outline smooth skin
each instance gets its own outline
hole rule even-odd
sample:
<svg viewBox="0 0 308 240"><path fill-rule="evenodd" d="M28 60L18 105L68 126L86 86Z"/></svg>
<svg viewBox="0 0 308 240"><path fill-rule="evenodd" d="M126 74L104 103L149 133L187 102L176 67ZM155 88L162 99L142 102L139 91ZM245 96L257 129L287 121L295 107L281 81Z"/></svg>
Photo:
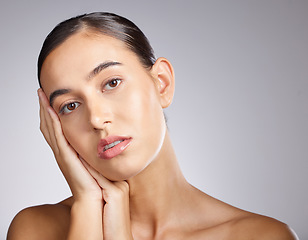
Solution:
<svg viewBox="0 0 308 240"><path fill-rule="evenodd" d="M185 179L179 167L164 120L163 109L171 104L174 92L174 73L171 65L167 59L159 58L151 69L144 68L136 55L132 52L120 40L86 30L73 35L53 51L44 62L41 75L42 89L38 90L40 106L41 131L52 150L59 166L68 183L73 196L55 205L45 205L28 208L18 213L10 225L7 240L32 240L91 239L118 240L183 239L222 240L233 239L292 240L297 239L287 225L271 218L255 214L238 209L209 196L190 185ZM131 144L119 155L109 160L99 159L97 151L97 145L100 139L113 135L131 137ZM49 98L51 93L60 89L66 89L65 93L58 95L50 106ZM106 68L92 72L99 65L106 62L121 63L109 64Z"/></svg>

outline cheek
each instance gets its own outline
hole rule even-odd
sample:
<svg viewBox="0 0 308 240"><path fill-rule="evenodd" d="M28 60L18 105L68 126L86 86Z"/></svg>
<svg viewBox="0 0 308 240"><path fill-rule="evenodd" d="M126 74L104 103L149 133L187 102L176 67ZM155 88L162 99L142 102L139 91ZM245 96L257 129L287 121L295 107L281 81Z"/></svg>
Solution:
<svg viewBox="0 0 308 240"><path fill-rule="evenodd" d="M149 82L149 83L141 86L132 94L130 95L129 100L126 105L125 111L127 114L127 116L131 118L130 120L137 129L137 136L144 138L149 145L157 148L159 143L160 145L165 133L165 124L163 112L162 108L160 104L159 98L156 92L153 82Z"/></svg>
<svg viewBox="0 0 308 240"><path fill-rule="evenodd" d="M83 156L89 146L87 144L89 143L87 135L81 130L84 129L83 123L84 122L79 120L79 118L74 118L70 119L62 120L61 122L64 135L69 143L75 150L77 153Z"/></svg>
<svg viewBox="0 0 308 240"><path fill-rule="evenodd" d="M138 85L130 86L127 90L128 95L124 97L125 103L125 112L133 118L139 124L148 126L152 122L156 122L161 117L159 116L162 111L160 104L159 99L156 92L154 84L151 79L145 79L143 83ZM156 126L151 126L154 127Z"/></svg>

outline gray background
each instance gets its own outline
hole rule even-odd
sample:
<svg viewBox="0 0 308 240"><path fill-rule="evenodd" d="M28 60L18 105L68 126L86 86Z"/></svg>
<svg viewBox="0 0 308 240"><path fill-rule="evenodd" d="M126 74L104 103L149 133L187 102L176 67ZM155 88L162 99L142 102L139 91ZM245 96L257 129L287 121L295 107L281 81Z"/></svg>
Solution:
<svg viewBox="0 0 308 240"><path fill-rule="evenodd" d="M99 11L111 11L127 17L135 22L149 38L158 56L165 56L172 62L176 73L176 93L173 105L166 112L169 119L169 127L182 170L191 183L209 194L238 207L277 218L291 225L302 239L308 239L308 195L307 191L308 173L308 106L308 1L275 0L233 1L102 1L97 0L43 1L1 1L0 27L1 120L0 151L1 155L0 178L1 195L0 238L4 240L10 220L20 209L33 205L57 202L71 194L53 158L52 152L44 141L39 129L36 68L37 56L44 38L57 23L69 17L86 12Z"/></svg>

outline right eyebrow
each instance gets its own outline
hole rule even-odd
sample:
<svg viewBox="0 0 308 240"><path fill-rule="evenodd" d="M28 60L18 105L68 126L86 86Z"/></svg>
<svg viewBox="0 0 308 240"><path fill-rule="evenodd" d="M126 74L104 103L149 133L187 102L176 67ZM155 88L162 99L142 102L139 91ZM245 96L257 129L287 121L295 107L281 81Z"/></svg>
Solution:
<svg viewBox="0 0 308 240"><path fill-rule="evenodd" d="M72 91L70 90L72 89L59 89L54 91L50 94L49 101L52 108L53 106L53 105L55 98L64 94L66 94Z"/></svg>

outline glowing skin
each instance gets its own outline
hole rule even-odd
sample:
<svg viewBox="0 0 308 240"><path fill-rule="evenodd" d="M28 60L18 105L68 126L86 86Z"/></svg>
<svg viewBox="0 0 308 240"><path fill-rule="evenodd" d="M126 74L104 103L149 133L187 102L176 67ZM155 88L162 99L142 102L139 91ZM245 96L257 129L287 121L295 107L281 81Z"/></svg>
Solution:
<svg viewBox="0 0 308 240"><path fill-rule="evenodd" d="M52 52L44 62L41 75L42 86L55 111L51 109L49 102L42 90L38 91L40 102L41 131L54 153L59 166L71 189L73 197L54 205L45 205L27 209L16 216L8 232L8 240L31 239L66 239L70 240L97 239L112 240L155 239L250 239L293 240L297 239L285 225L275 220L238 209L215 199L196 189L185 180L178 165L166 127L162 110L171 103L174 89L174 77L172 67L166 59L159 58L150 70L146 70L140 63L138 59L122 42L110 37L84 31L71 37Z"/></svg>
<svg viewBox="0 0 308 240"><path fill-rule="evenodd" d="M286 225L275 220L238 209L215 199L196 189L186 181L179 167L164 120L163 108L168 107L172 100L174 88L174 76L171 64L165 58L159 58L151 69L144 69L137 56L122 42L110 37L84 30L69 38L48 55L42 67L41 82L44 93L39 89L41 130L46 140L54 152L56 160L72 191L73 197L54 205L47 205L29 209L17 215L10 228L7 240L32 239L66 239L70 240L97 239L111 240L156 239L250 239L292 240L296 239ZM49 99L54 111L49 106Z"/></svg>
<svg viewBox="0 0 308 240"><path fill-rule="evenodd" d="M93 167L110 180L121 180L128 179L142 171L157 155L164 140L166 129L159 93L159 80L153 78L149 71L144 68L135 54L128 49L122 41L106 36L82 32L72 36L52 52L46 59L43 65L41 76L42 87L48 98L55 91L63 89L69 89L62 94L55 97L53 101L53 107L58 114L61 122L64 134L71 146ZM130 145L119 155L107 161L102 160L98 155L97 148L100 140L109 136L119 136L131 138ZM111 64L102 70L93 74L93 70L102 63L120 63L118 64Z"/></svg>

